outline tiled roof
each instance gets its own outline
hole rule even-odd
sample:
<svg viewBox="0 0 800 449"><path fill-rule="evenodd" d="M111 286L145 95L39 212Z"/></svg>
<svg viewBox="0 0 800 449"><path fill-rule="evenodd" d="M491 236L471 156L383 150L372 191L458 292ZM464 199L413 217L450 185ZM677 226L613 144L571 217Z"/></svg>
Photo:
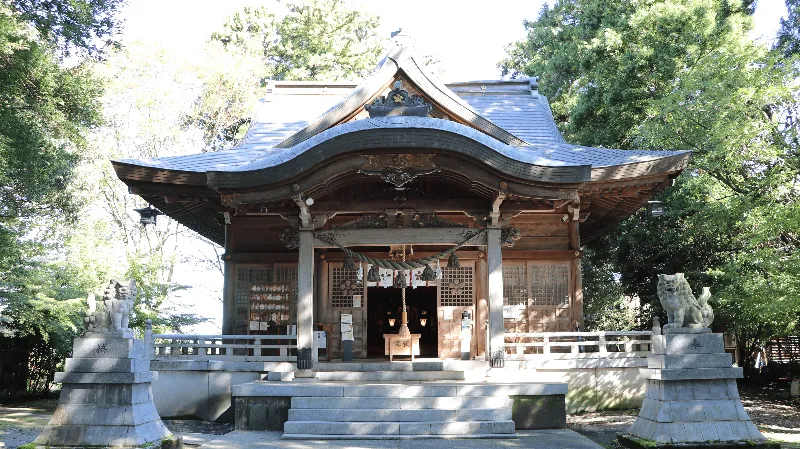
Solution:
<svg viewBox="0 0 800 449"><path fill-rule="evenodd" d="M412 57L401 53L394 60L388 57L364 83L276 82L271 84L268 95L259 103L245 137L235 148L216 152L149 159L126 159L117 162L140 166L190 172L246 171L278 165L301 154L321 142L342 134L381 127L397 128L434 129L457 133L479 142L505 156L518 161L536 165L557 167L591 165L594 169L670 158L683 152L617 150L577 146L566 143L556 127L548 102L536 89L536 84L527 79L459 82L442 85L423 73ZM392 76L399 70L418 81L422 90L466 114L478 118L468 120L472 127L441 119L416 117L368 118L337 124L338 117L344 117L353 106L354 95L362 90L365 96L384 82L381 77ZM321 117L331 117L332 126L324 127ZM483 133L475 126L488 126ZM509 145L498 139L516 143Z"/></svg>

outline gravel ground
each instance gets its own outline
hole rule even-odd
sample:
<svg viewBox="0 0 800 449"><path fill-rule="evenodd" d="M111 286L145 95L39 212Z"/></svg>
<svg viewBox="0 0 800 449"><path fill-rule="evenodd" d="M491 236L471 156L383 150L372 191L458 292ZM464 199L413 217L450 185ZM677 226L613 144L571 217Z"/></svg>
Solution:
<svg viewBox="0 0 800 449"><path fill-rule="evenodd" d="M741 388L740 393L744 407L755 424L767 438L780 442L783 449L800 449L800 398L790 399L788 395L788 384L769 384L761 386ZM615 441L617 433L623 433L632 425L638 413L638 409L633 409L569 415L567 421L570 428L609 448L617 448Z"/></svg>

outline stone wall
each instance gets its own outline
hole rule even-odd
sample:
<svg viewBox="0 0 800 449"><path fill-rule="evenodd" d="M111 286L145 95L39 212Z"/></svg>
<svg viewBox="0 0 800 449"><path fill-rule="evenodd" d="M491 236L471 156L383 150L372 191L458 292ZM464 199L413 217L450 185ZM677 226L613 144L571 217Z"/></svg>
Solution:
<svg viewBox="0 0 800 449"><path fill-rule="evenodd" d="M569 389L566 398L566 413L587 412L610 409L639 408L642 404L646 386L645 379L640 376L639 368L648 366L645 357L626 357L624 358L593 358L562 360L522 361L506 361L506 367L512 380L516 375L521 379L535 379L542 382L559 382L568 383Z"/></svg>
<svg viewBox="0 0 800 449"><path fill-rule="evenodd" d="M294 364L289 362L235 362L161 361L153 360L150 366L151 371L158 372L158 378L152 382L153 397L156 408L162 418L189 417L212 421L234 422L234 410L231 398L231 386L265 378L268 371L294 371Z"/></svg>

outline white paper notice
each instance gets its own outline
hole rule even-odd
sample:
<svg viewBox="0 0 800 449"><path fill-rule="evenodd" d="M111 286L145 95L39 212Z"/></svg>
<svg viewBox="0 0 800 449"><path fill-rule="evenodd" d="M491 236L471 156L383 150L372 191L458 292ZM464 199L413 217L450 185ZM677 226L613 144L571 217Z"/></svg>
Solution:
<svg viewBox="0 0 800 449"><path fill-rule="evenodd" d="M453 319L453 309L449 308L443 308L443 320L446 321L452 321Z"/></svg>
<svg viewBox="0 0 800 449"><path fill-rule="evenodd" d="M324 331L314 331L315 338L316 340L316 344L318 349L326 349L327 347L327 343L326 332Z"/></svg>
<svg viewBox="0 0 800 449"><path fill-rule="evenodd" d="M362 295L353 295L353 306L354 308L358 308L362 307L361 304L362 299Z"/></svg>
<svg viewBox="0 0 800 449"><path fill-rule="evenodd" d="M353 322L352 314L341 314L340 322L343 323L347 323L352 324Z"/></svg>
<svg viewBox="0 0 800 449"><path fill-rule="evenodd" d="M250 321L250 330L259 330L259 322L257 321Z"/></svg>
<svg viewBox="0 0 800 449"><path fill-rule="evenodd" d="M351 341L354 340L354 336L352 331L348 331L350 332L343 332L342 335L342 340L347 340Z"/></svg>
<svg viewBox="0 0 800 449"><path fill-rule="evenodd" d="M267 322L260 322L259 330L268 330L269 328L269 323Z"/></svg>
<svg viewBox="0 0 800 449"><path fill-rule="evenodd" d="M348 323L341 323L341 332L343 333L348 332L352 332L352 324Z"/></svg>

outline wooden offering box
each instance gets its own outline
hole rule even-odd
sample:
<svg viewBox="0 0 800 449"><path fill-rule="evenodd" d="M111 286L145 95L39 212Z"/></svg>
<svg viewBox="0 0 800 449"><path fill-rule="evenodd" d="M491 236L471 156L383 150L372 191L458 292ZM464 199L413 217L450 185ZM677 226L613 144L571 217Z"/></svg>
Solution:
<svg viewBox="0 0 800 449"><path fill-rule="evenodd" d="M411 355L411 361L414 361L414 356L420 355L419 342L421 334L412 334L408 337L402 337L397 334L385 334L383 335L385 342L385 354L389 355L390 361L393 361L393 356L398 355Z"/></svg>

